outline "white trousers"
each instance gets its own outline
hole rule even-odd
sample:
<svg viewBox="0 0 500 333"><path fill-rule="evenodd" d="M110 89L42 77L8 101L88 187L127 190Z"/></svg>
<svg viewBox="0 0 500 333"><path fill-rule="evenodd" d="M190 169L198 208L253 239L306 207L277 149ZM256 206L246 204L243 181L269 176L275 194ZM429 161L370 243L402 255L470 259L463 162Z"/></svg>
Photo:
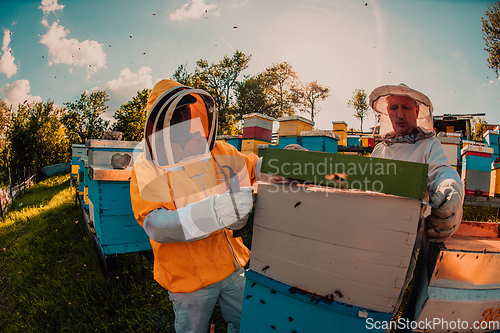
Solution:
<svg viewBox="0 0 500 333"><path fill-rule="evenodd" d="M239 329L244 291L245 279L243 275L244 269L242 268L221 281L199 290L189 293L176 293L168 292L171 303L172 302L175 315L175 329L177 333L206 333L208 329L208 323L216 303L218 303L223 317L228 324L227 333L237 333Z"/></svg>

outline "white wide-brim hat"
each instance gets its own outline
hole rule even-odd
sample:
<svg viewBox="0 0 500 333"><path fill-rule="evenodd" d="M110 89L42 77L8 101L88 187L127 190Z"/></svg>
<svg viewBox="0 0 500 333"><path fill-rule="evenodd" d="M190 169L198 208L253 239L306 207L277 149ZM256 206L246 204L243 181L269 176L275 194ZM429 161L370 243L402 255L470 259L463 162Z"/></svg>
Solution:
<svg viewBox="0 0 500 333"><path fill-rule="evenodd" d="M373 90L369 96L369 104L374 111L380 114L380 135L383 136L393 130L392 124L389 118L387 108L387 98L391 95L397 95L410 97L416 102L419 107L419 112L417 120L417 126L431 132L433 131L433 107L429 98L422 93L409 87L403 83L396 85L387 85L381 86Z"/></svg>

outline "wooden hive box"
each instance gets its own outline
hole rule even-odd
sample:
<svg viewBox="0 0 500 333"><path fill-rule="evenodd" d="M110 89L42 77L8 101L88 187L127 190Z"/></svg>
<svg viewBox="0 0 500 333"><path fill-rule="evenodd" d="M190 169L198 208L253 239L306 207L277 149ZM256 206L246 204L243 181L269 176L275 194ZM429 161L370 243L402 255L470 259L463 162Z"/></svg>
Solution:
<svg viewBox="0 0 500 333"><path fill-rule="evenodd" d="M337 289L344 295L341 302L376 311L392 313L405 286L405 280L416 236L421 204L419 200L376 193L340 190L310 185L289 186L259 185L254 220L250 269L288 285L321 295L334 294Z"/></svg>
<svg viewBox="0 0 500 333"><path fill-rule="evenodd" d="M347 123L343 121L332 121L333 128L333 132L339 135L340 139L338 144L343 146L347 146Z"/></svg>
<svg viewBox="0 0 500 333"><path fill-rule="evenodd" d="M79 167L79 161L82 156L87 156L87 150L84 144L73 144L72 147L71 169L71 176L76 176L78 179Z"/></svg>
<svg viewBox="0 0 500 333"><path fill-rule="evenodd" d="M357 147L361 146L361 139L359 135L347 135L347 146L352 147Z"/></svg>
<svg viewBox="0 0 500 333"><path fill-rule="evenodd" d="M370 191L337 189L332 187L304 184L279 186L275 184L259 184L254 221L250 269L287 285L325 296L340 291L343 297L337 301L350 305L379 312L390 313L399 305L400 297L408 282L407 278L421 210L421 201L424 197L428 166L424 164L369 158L356 156L276 149L265 149L261 151L264 158L262 172L271 173L306 180L324 178L323 167L335 169L338 164L357 163L360 168L369 168L370 163L395 163L396 174L386 175L364 173L367 183L379 181L383 184L382 193ZM303 171L294 177L286 171L289 166ZM308 162L317 168L309 172L305 172ZM351 169L347 179L358 179ZM326 158L327 166L321 165Z"/></svg>
<svg viewBox="0 0 500 333"><path fill-rule="evenodd" d="M458 161L458 148L460 144L460 138L456 137L439 137L440 136L436 137L438 138L442 145L443 149L448 157L448 161L450 165L456 169Z"/></svg>
<svg viewBox="0 0 500 333"><path fill-rule="evenodd" d="M277 118L279 122L279 128L278 133L279 137L286 136L296 136L300 135L300 132L304 131L308 131L313 129L314 122L303 117L295 115L291 116Z"/></svg>
<svg viewBox="0 0 500 333"><path fill-rule="evenodd" d="M303 143L302 138L301 136L279 136L278 138L277 147L282 149L291 144L297 144L302 146Z"/></svg>
<svg viewBox="0 0 500 333"><path fill-rule="evenodd" d="M299 134L302 138L302 146L308 150L313 151L317 151L333 153L338 153L338 141L340 140L340 136L332 131L316 130L310 131L303 131Z"/></svg>
<svg viewBox="0 0 500 333"><path fill-rule="evenodd" d="M240 333L293 332L362 332L366 330L367 323L374 322L390 321L392 314L371 311L353 306L349 307L327 298L300 290L257 273L248 269L245 273L246 280L240 328ZM371 329L370 332L383 332L383 329Z"/></svg>
<svg viewBox="0 0 500 333"><path fill-rule="evenodd" d="M472 222L462 222L458 230L451 238L436 246L438 249L435 256L429 259L429 271L432 272L430 280L416 305L416 321L433 321L433 318L439 318L442 322L455 323L459 321L463 324L450 330L450 326L438 325L432 328L432 332L485 332L487 326L474 328L474 322L492 325L488 332L499 332L500 326L499 320L500 316L500 244L498 223ZM415 330L421 332L424 330Z"/></svg>
<svg viewBox="0 0 500 333"><path fill-rule="evenodd" d="M89 150L88 185L89 207L89 219L93 222L94 226L96 239L101 251L104 256L122 253L142 251L151 249L149 238L141 227L136 221L132 211L130 195L130 177L133 164L143 149L141 142L108 140L89 140L85 143ZM129 154L133 157L127 169L113 169L111 165L111 158L116 153Z"/></svg>
<svg viewBox="0 0 500 333"><path fill-rule="evenodd" d="M462 173L461 177L465 186L466 194L488 196L491 185L491 169L493 149L485 146L469 144L461 150L462 158Z"/></svg>
<svg viewBox="0 0 500 333"><path fill-rule="evenodd" d="M88 150L88 159L89 165L111 166L111 159L114 154L119 153L123 154L127 153L131 155L137 155L142 149L142 142L130 141L107 140L95 139L87 140L85 144ZM131 165L134 164L132 160Z"/></svg>
<svg viewBox="0 0 500 333"><path fill-rule="evenodd" d="M81 196L83 196L84 192L84 188L85 184L84 185L85 173L85 169L86 165L85 161L87 160L87 156L86 156L79 158L79 167L78 186L78 194Z"/></svg>
<svg viewBox="0 0 500 333"><path fill-rule="evenodd" d="M89 218L93 222L98 243L104 256L123 253L142 251L151 249L149 238L143 229L136 221L132 209L130 195L130 179L132 166L122 170L115 170L110 167L94 166L89 166Z"/></svg>
<svg viewBox="0 0 500 333"><path fill-rule="evenodd" d="M244 128L247 127L259 127L265 129L272 130L273 126L273 122L277 119L262 114L256 113L250 113L252 114L243 115L244 123Z"/></svg>

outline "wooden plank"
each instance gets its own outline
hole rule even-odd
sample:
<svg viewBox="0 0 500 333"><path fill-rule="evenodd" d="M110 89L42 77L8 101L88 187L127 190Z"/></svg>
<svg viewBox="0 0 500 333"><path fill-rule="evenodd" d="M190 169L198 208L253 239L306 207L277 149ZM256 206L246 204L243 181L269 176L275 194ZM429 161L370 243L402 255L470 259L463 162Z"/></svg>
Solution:
<svg viewBox="0 0 500 333"><path fill-rule="evenodd" d="M267 148L259 151L259 156L263 156L262 172L293 178L312 183L329 186L336 186L335 182L326 180L324 175L336 173L344 173L348 175L346 185L349 188L379 192L416 199L424 199L428 169L427 164L409 162L367 157L328 153Z"/></svg>

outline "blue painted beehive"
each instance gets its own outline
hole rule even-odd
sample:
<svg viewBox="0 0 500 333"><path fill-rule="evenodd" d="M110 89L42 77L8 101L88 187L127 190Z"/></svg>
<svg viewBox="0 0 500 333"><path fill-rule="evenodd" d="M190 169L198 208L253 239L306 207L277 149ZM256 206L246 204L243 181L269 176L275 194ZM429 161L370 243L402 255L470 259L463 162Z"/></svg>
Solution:
<svg viewBox="0 0 500 333"><path fill-rule="evenodd" d="M78 193L81 197L82 196L84 195L84 191L85 183L84 185L85 174L85 170L87 158L87 156L84 156L79 159L79 168L78 173L79 171L78 184Z"/></svg>
<svg viewBox="0 0 500 333"><path fill-rule="evenodd" d="M71 169L71 176L74 177L78 178L79 170L79 161L82 156L87 156L87 150L84 144L73 144L72 147Z"/></svg>
<svg viewBox="0 0 500 333"><path fill-rule="evenodd" d="M319 130L314 130L310 131L301 131L302 143L303 147L310 151L314 151L334 153L338 153L338 143L340 139L339 135L331 131Z"/></svg>
<svg viewBox="0 0 500 333"><path fill-rule="evenodd" d="M104 256L123 253L143 251L151 249L149 238L135 219L131 206L130 191L130 181L131 167L127 170L113 170L109 168L104 168L96 166L90 166L89 183L89 217L93 221L98 243Z"/></svg>
<svg viewBox="0 0 500 333"><path fill-rule="evenodd" d="M149 238L141 227L136 221L132 211L130 195L130 181L132 164L142 147L141 142L102 140L89 140L86 144L89 150L89 218L92 222L95 230L95 236L100 250L105 257L110 255L147 250L151 249ZM124 169L114 169L111 165L111 158L115 153L129 154L133 157L129 166Z"/></svg>
<svg viewBox="0 0 500 333"><path fill-rule="evenodd" d="M298 289L272 279L248 269L245 273L246 281L243 308L240 326L240 333L263 332L336 332L340 331L351 332L361 332L366 330L373 322L389 322L392 314L372 311L332 300L340 295L333 295L328 298ZM369 331L378 332L384 332L374 328Z"/></svg>
<svg viewBox="0 0 500 333"><path fill-rule="evenodd" d="M361 146L361 139L359 135L347 135L347 146L352 147L357 147Z"/></svg>
<svg viewBox="0 0 500 333"><path fill-rule="evenodd" d="M278 148L282 149L284 148L288 145L293 144L298 144L302 146L302 137L300 136L288 136L282 137L281 135L278 139L277 149Z"/></svg>
<svg viewBox="0 0 500 333"><path fill-rule="evenodd" d="M491 169L492 163L491 156L494 151L492 148L485 146L469 144L461 150L462 160L462 180L465 186L465 190L466 194L478 195L489 196L490 186Z"/></svg>

